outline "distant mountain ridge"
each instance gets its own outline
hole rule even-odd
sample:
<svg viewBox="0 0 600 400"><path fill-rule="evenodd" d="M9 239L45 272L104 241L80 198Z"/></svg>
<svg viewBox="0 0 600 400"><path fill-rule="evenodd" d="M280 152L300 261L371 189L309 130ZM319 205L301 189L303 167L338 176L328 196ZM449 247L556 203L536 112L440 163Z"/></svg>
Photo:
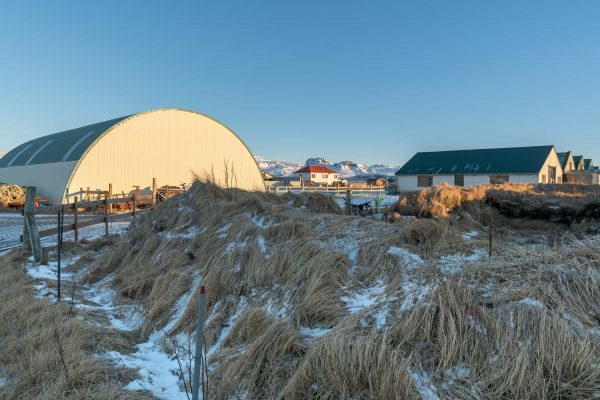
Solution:
<svg viewBox="0 0 600 400"><path fill-rule="evenodd" d="M381 164L368 165L353 162L349 160L333 163L326 159L321 157L308 158L304 164L280 160L270 160L256 155L256 160L261 170L275 176L290 176L297 170L306 165L322 165L337 171L341 179L356 180L360 180L375 177L387 177L392 176L400 167Z"/></svg>

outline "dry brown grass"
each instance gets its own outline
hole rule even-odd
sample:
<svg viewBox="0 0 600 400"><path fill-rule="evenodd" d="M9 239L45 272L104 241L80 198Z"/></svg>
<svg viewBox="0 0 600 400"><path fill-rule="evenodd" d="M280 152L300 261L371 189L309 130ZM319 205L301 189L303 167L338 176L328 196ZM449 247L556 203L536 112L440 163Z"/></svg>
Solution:
<svg viewBox="0 0 600 400"><path fill-rule="evenodd" d="M595 397L600 387L600 237L580 235L582 240L564 236L553 246L526 243L528 236L516 230L497 244L493 258L466 257L486 246L485 225L490 217L473 213L466 205L480 201L491 189L447 190L423 198L424 204L434 199L446 211L451 204L462 208L461 218L403 219L394 224L324 212L322 207L312 207L319 213L311 212L305 200L239 191L225 193L211 184L196 183L189 192L174 198L141 219L122 242L111 245L105 256L94 262L87 280L96 281L111 276L113 285L123 300L141 303L149 316L142 327L141 338L166 325L173 315L175 305L184 294L194 290L187 307L169 334L190 333L195 329L199 290L191 285L199 275L207 289L207 317L205 335L208 348L220 343L210 358L210 398L371 399L417 398L424 393L433 393L443 399L550 398L574 399ZM462 233L468 229L477 230L481 236L466 240ZM363 309L350 309L346 303L362 298ZM408 251L406 256L389 251L392 245ZM537 229L536 234L543 237L548 234ZM320 329L324 336L313 334Z"/></svg>
<svg viewBox="0 0 600 400"><path fill-rule="evenodd" d="M451 213L458 210L466 210L477 219L481 220L483 211L490 205L508 218L524 218L569 224L586 220L600 219L600 189L593 185L580 185L570 184L554 185L514 184L492 185L480 185L469 187L459 187L443 184L434 187L421 190L416 192L402 193L398 202L390 211L406 215L414 215L420 217L446 217ZM592 231L598 232L596 224Z"/></svg>
<svg viewBox="0 0 600 400"><path fill-rule="evenodd" d="M298 332L294 326L288 322L278 321L273 321L261 311L249 309L245 312L233 328L227 344L229 350L220 355L219 365L213 374L214 387L213 392L216 398L231 398L238 394L246 393L252 398L278 398L283 387L288 381L295 370L305 349L300 345Z"/></svg>
<svg viewBox="0 0 600 400"><path fill-rule="evenodd" d="M84 322L85 314L71 309L68 303L53 304L33 298L31 282L24 272L19 252L14 252L0 259L0 344L0 372L8 381L7 385L0 387L0 399L129 399L152 398L151 395L127 391L123 389L128 382L136 377L135 371L117 367L97 356L109 350L127 351L132 349L130 341L117 332L93 326Z"/></svg>

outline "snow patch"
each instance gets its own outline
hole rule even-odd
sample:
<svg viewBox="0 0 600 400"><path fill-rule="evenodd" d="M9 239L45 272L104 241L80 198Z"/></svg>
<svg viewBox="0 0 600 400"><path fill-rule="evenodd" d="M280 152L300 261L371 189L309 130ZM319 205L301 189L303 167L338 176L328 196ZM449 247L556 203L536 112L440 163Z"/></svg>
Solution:
<svg viewBox="0 0 600 400"><path fill-rule="evenodd" d="M415 267L414 266L418 265L423 264L423 260L420 256L409 251L405 249L395 246L390 246L387 253L398 257L409 265L407 267L409 270Z"/></svg>
<svg viewBox="0 0 600 400"><path fill-rule="evenodd" d="M534 308L544 309L546 308L544 304L540 301L536 299L530 298L525 298L521 300L520 299L519 303Z"/></svg>
<svg viewBox="0 0 600 400"><path fill-rule="evenodd" d="M436 388L431 381L428 373L424 372L412 372L410 375L414 382L417 390L421 396L423 400L442 400L437 394Z"/></svg>
<svg viewBox="0 0 600 400"><path fill-rule="evenodd" d="M352 314L362 309L371 307L379 301L385 296L386 285L381 280L377 280L376 285L356 293L351 294L347 296L342 296L341 299L346 305L347 308Z"/></svg>
<svg viewBox="0 0 600 400"><path fill-rule="evenodd" d="M108 358L129 368L137 369L141 378L130 382L125 388L128 390L146 390L151 392L155 395L166 399L181 400L188 400L187 396L185 392L181 390L177 373L179 367L176 361L172 359L170 355L161 350L160 343L161 336L158 332L154 332L146 343L139 344L135 353L127 355L114 351L107 353Z"/></svg>
<svg viewBox="0 0 600 400"><path fill-rule="evenodd" d="M258 235L256 239L257 241L258 247L262 255L266 254L266 244L265 239L262 235Z"/></svg>
<svg viewBox="0 0 600 400"><path fill-rule="evenodd" d="M193 238L197 235L199 231L197 227L190 227L185 230L181 232L161 232L158 234L168 240L185 239L189 239Z"/></svg>
<svg viewBox="0 0 600 400"><path fill-rule="evenodd" d="M300 327L300 333L303 335L308 336L314 338L318 338L323 336L330 332L332 330L329 328L318 328Z"/></svg>
<svg viewBox="0 0 600 400"><path fill-rule="evenodd" d="M232 223L228 223L222 227L216 232L219 238L225 238L232 225Z"/></svg>
<svg viewBox="0 0 600 400"><path fill-rule="evenodd" d="M228 320L224 325L220 333L218 338L211 348L207 352L206 356L208 360L209 358L217 352L221 348L222 344L229 334L234 323L244 310L247 304L247 300L245 296L241 296L237 307L235 312Z"/></svg>
<svg viewBox="0 0 600 400"><path fill-rule="evenodd" d="M433 288L429 285L424 284L422 285L411 281L403 282L402 289L405 297L400 306L400 310L404 311L412 309L416 303L420 302L427 294L431 292Z"/></svg>

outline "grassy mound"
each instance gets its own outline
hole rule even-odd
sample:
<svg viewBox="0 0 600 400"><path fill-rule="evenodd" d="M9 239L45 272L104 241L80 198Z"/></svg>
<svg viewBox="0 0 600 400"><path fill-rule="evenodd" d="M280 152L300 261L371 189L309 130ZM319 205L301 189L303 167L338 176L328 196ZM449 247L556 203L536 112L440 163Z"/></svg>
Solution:
<svg viewBox="0 0 600 400"><path fill-rule="evenodd" d="M500 244L492 261L472 253L486 244L482 239L465 240L463 233L444 220L415 220L393 225L366 219L308 212L304 199L280 198L265 194L240 192L228 200L211 184L196 183L190 193L160 207L129 233L128 242L116 247L112 257L97 264L89 279L115 271L114 286L123 295L143 301L149 316L143 331L146 335L166 322L175 303L189 288L190 277L200 274L207 289L208 310L207 345L211 352L210 392L217 398L248 397L258 398L379 398L416 397L430 391L443 398L544 398L551 397L578 398L592 396L600 382L597 328L600 251L598 238L561 247L540 249L509 243ZM445 206L480 199L485 192L442 189L431 195ZM196 303L193 299L170 335L194 330ZM227 325L231 328L225 339L220 336Z"/></svg>
<svg viewBox="0 0 600 400"><path fill-rule="evenodd" d="M408 219L392 224L365 218L340 215L324 198L299 198L221 189L209 183L197 182L188 192L174 198L139 219L127 235L91 264L83 282L109 281L120 301L140 303L146 316L135 340L143 342L154 332L164 332L167 338L189 337L195 329L200 281L207 289L207 317L205 333L208 356L210 398L369 399L426 398L459 399L484 398L594 398L600 385L600 236L581 236L580 240L565 238L551 247L545 232L538 232L539 239L531 244L531 237L509 227L503 238L496 238L493 257L487 257L485 227L472 217L468 229L443 217L428 219ZM445 209L481 200L486 191L439 188L415 200L414 207L435 202Z"/></svg>
<svg viewBox="0 0 600 400"><path fill-rule="evenodd" d="M496 185L480 185L469 187L458 187L444 184L414 192L410 192L401 194L399 201L391 210L406 215L412 215L422 217L445 217L453 211L465 209L471 212L482 209L489 205L497 210L503 215L510 218L527 218L545 220L553 222L570 224L588 219L600 219L600 187L592 185L563 184L559 185L510 184Z"/></svg>

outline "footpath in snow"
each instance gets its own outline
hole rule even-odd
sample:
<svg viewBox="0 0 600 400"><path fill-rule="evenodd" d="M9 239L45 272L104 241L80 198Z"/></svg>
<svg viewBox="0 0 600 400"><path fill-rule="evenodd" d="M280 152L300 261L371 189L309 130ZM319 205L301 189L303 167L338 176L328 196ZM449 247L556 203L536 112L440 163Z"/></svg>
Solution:
<svg viewBox="0 0 600 400"><path fill-rule="evenodd" d="M113 351L98 355L120 366L138 370L139 378L131 382L124 388L130 390L145 390L160 398L179 400L188 400L188 396L180 383L179 374L179 365L175 358L161 349L165 333L172 328L182 315L195 289L199 284L199 278L196 278L189 293L182 297L175 308L175 314L167 326L160 331L153 332L145 343L138 344L135 352L128 354ZM114 301L116 293L110 286L112 275L108 275L100 281L93 284L83 284L80 279L88 272L87 267L71 273L68 268L80 260L79 256L66 256L61 263L62 301L73 302L75 309L90 311L106 320L106 328L130 332L137 330L144 320L144 314L139 306L120 304ZM58 272L58 266L55 260L51 261L46 265L35 265L30 257L26 266L27 273L34 281L35 296L50 302L56 302L56 283ZM80 238L93 240L104 236L104 225L89 227L80 231ZM112 233L120 235L127 231L129 222L120 222L113 225ZM76 281L77 293L72 300L70 288ZM64 240L73 239L66 234ZM98 323L96 320L88 323ZM56 238L52 244L56 245Z"/></svg>

